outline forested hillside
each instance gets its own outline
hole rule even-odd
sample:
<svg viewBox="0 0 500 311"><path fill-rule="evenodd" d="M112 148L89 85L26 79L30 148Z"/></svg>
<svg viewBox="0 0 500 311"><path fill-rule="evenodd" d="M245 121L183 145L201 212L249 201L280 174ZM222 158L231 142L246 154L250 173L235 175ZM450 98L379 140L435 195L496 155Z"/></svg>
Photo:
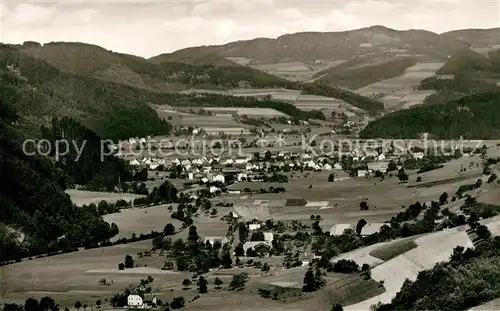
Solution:
<svg viewBox="0 0 500 311"><path fill-rule="evenodd" d="M85 186L87 190L100 191L108 191L113 192L118 185L118 181L127 182L133 180L135 173L132 167L122 159L111 155L110 149L110 145L93 132L83 126L74 119L67 117L60 118L53 118L50 127L42 127L41 132L43 138L51 142L54 147L59 140L71 141L68 145L60 144L61 152L68 154L59 155L55 166L63 170L68 176L69 180L72 184ZM53 148L50 156L55 157L55 149Z"/></svg>
<svg viewBox="0 0 500 311"><path fill-rule="evenodd" d="M500 63L494 52L490 53L490 58L469 50L464 50L453 53L442 68L436 73L444 75L453 75L452 79L443 79L436 77L431 77L421 81L419 89L424 90L434 90L438 92L430 96L425 99L424 104L440 104L452 100L457 99L463 96L485 92L489 92L500 91L500 87L497 84L500 79Z"/></svg>
<svg viewBox="0 0 500 311"><path fill-rule="evenodd" d="M374 112L383 111L383 106L380 102L331 86L318 86L314 84L304 85L279 78L275 76L246 66L241 66L213 53L198 53L194 50L184 50L169 54L163 54L148 60L135 56L117 53L90 44L61 42L42 45L31 42L20 47L20 51L28 54L40 60L44 60L63 72L68 72L82 76L108 81L130 86L127 97L133 97L138 95L130 94L132 90L147 101L158 101L161 97L160 93L171 93L190 88L225 89L242 88L283 88L303 90L308 94L335 97L367 111ZM150 94L145 91L153 91L156 95ZM142 95L138 89L143 89Z"/></svg>
<svg viewBox="0 0 500 311"><path fill-rule="evenodd" d="M455 139L461 137L472 139L496 139L500 138L500 92L492 92L490 93L482 93L463 97L441 105L424 105L402 110L386 115L379 119L371 122L361 131L360 137L365 138L416 138L425 132L436 138L445 139Z"/></svg>
<svg viewBox="0 0 500 311"><path fill-rule="evenodd" d="M22 151L22 142L25 136L12 126L18 118L17 114L7 101L0 101L0 177L0 242L0 261L10 260L47 252L54 249L73 248L108 239L119 232L116 225L111 226L97 215L97 211L77 207L71 201L69 196L64 192L66 185L66 174L61 170L56 168L48 158L28 155Z"/></svg>
<svg viewBox="0 0 500 311"><path fill-rule="evenodd" d="M13 105L23 117L21 122L39 129L39 123L48 124L47 116L70 116L74 117L105 139L124 139L130 137L169 133L170 125L158 117L156 113L147 103L148 98L154 98L157 94L143 90L86 76L61 71L44 61L31 57L20 52L15 48L3 45L0 49L0 88L3 99Z"/></svg>

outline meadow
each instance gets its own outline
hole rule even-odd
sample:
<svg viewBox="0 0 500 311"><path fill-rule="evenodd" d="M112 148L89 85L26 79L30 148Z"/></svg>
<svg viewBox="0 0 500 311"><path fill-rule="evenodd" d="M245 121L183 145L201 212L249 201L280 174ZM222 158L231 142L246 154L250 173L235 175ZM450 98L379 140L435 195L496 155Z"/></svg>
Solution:
<svg viewBox="0 0 500 311"><path fill-rule="evenodd" d="M140 197L145 197L142 195L138 195L127 193L119 193L101 192L78 190L73 189L69 189L65 192L70 196L72 201L78 206L87 205L91 203L97 204L101 201L108 201L106 202L114 203L119 200L124 200L128 202Z"/></svg>
<svg viewBox="0 0 500 311"><path fill-rule="evenodd" d="M445 64L441 62L420 62L415 65L406 69L405 73L403 75L377 82L356 90L356 93L366 96L372 96L375 94L383 94L382 100L387 110L405 109L415 105L421 104L425 98L434 92L428 91L415 90L419 83L426 78L434 76L439 69Z"/></svg>

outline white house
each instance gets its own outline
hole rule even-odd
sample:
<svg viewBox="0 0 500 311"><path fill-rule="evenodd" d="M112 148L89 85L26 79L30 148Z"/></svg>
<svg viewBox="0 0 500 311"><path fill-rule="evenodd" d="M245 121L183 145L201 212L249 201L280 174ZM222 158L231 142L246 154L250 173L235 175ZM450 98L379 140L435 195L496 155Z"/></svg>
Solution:
<svg viewBox="0 0 500 311"><path fill-rule="evenodd" d="M424 153L422 152L415 152L417 153L413 153L413 157L416 159L423 159L424 157Z"/></svg>
<svg viewBox="0 0 500 311"><path fill-rule="evenodd" d="M252 223L254 224L249 224L249 229L250 231L254 231L257 230L261 228L261 224L257 223Z"/></svg>
<svg viewBox="0 0 500 311"><path fill-rule="evenodd" d="M144 307L143 300L139 295L135 294L132 294L127 297L127 303L129 307L140 308Z"/></svg>
<svg viewBox="0 0 500 311"><path fill-rule="evenodd" d="M326 163L323 167L323 171L324 170L328 171L332 169L332 166L330 164Z"/></svg>
<svg viewBox="0 0 500 311"><path fill-rule="evenodd" d="M248 161L248 159L244 158L243 159L241 158L237 159L236 159L234 163L235 164L239 165L246 164Z"/></svg>
<svg viewBox="0 0 500 311"><path fill-rule="evenodd" d="M386 159L386 157L383 153L378 156L378 161L385 161Z"/></svg>
<svg viewBox="0 0 500 311"><path fill-rule="evenodd" d="M272 240L273 242L274 236L272 232L264 232L264 241L270 242L271 244Z"/></svg>
<svg viewBox="0 0 500 311"><path fill-rule="evenodd" d="M194 173L193 172L189 172L188 174L188 178L189 180L193 180L194 178Z"/></svg>
<svg viewBox="0 0 500 311"><path fill-rule="evenodd" d="M333 168L336 170L341 170L343 169L342 165L338 162L334 164Z"/></svg>
<svg viewBox="0 0 500 311"><path fill-rule="evenodd" d="M212 186L209 188L209 192L212 193L214 193L218 191L220 191L220 189L214 186Z"/></svg>
<svg viewBox="0 0 500 311"><path fill-rule="evenodd" d="M357 172L357 176L360 177L366 177L368 175L368 171L366 170L358 170Z"/></svg>
<svg viewBox="0 0 500 311"><path fill-rule="evenodd" d="M239 173L237 176L237 180L240 181L248 179L248 175L245 173Z"/></svg>
<svg viewBox="0 0 500 311"><path fill-rule="evenodd" d="M224 175L220 174L217 174L214 178L213 176L213 181L215 182L219 182L223 183L225 182L225 178Z"/></svg>
<svg viewBox="0 0 500 311"><path fill-rule="evenodd" d="M140 163L137 159L133 159L129 164L133 166L137 166L141 164Z"/></svg>

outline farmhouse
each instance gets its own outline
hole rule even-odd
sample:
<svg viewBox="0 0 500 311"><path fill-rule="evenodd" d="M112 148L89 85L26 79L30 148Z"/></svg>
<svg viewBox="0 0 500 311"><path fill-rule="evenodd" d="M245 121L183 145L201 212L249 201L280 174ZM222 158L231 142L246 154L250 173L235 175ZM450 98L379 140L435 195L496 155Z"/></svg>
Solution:
<svg viewBox="0 0 500 311"><path fill-rule="evenodd" d="M366 236L379 232L382 227L382 226L386 225L383 223L369 223L364 226L363 227L361 231L361 236Z"/></svg>
<svg viewBox="0 0 500 311"><path fill-rule="evenodd" d="M144 305L143 300L139 295L135 294L132 294L127 297L127 303L129 307L136 308L144 308Z"/></svg>

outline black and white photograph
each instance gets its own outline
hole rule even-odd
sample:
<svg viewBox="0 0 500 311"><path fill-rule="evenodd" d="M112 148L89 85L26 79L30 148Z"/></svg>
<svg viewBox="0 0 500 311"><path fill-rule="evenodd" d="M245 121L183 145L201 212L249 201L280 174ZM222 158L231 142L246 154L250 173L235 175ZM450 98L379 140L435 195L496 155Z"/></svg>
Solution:
<svg viewBox="0 0 500 311"><path fill-rule="evenodd" d="M495 311L500 309L500 58L500 0L58 0L0 0L0 311L318 311Z"/></svg>

